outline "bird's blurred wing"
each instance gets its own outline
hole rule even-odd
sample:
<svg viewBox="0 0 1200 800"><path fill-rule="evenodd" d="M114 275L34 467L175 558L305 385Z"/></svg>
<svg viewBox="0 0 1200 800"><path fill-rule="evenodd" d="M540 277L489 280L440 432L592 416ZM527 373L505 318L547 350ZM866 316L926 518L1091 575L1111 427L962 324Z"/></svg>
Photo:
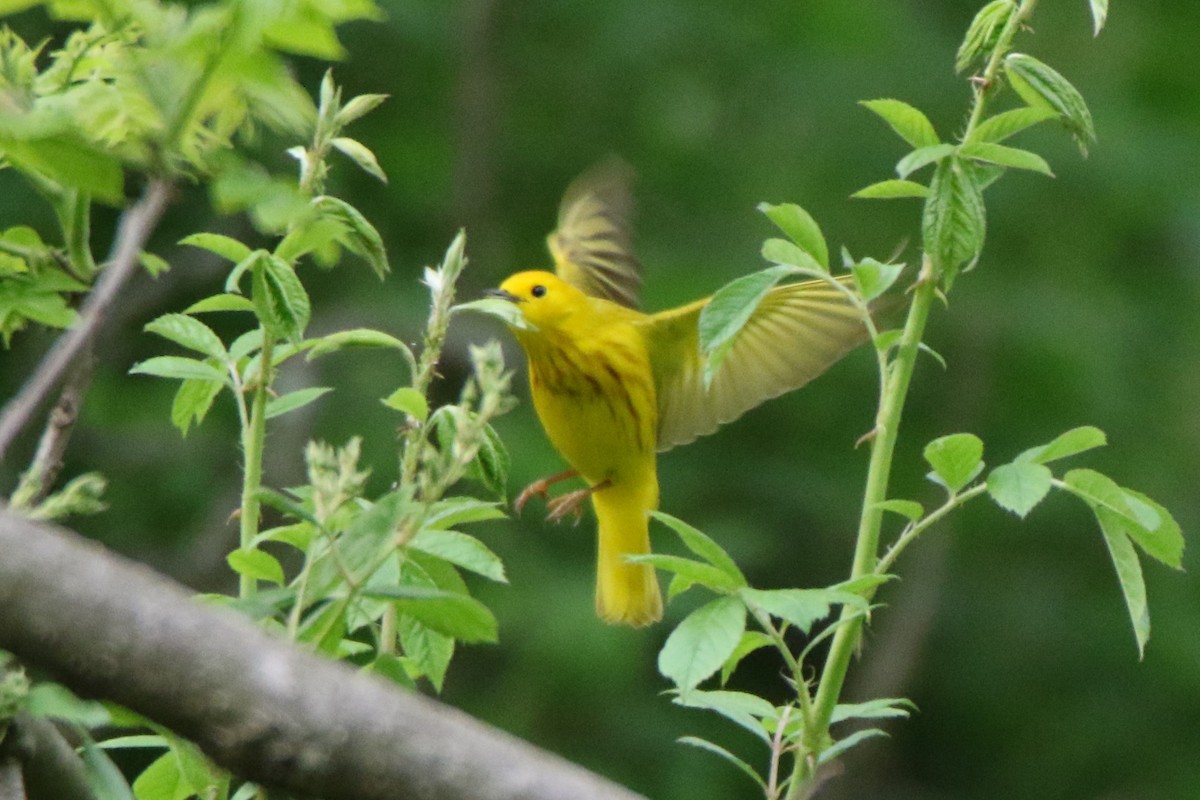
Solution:
<svg viewBox="0 0 1200 800"><path fill-rule="evenodd" d="M808 383L869 336L859 312L842 293L822 280L777 286L765 296L735 340L707 390L704 384L704 361L699 350L698 322L707 300L646 317L644 333L655 378L659 416L657 446L660 452L712 432L768 399Z"/></svg>
<svg viewBox="0 0 1200 800"><path fill-rule="evenodd" d="M633 254L631 245L632 169L624 162L615 159L602 162L584 173L568 187L561 202L557 229L549 235L547 242L559 276L588 295L605 299L630 308L637 308L641 279L641 265Z"/></svg>

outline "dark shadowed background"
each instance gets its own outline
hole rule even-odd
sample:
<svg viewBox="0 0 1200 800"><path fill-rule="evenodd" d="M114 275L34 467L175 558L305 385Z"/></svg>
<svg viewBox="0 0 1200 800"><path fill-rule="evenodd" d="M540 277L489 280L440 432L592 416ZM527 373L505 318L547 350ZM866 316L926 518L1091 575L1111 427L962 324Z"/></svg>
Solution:
<svg viewBox="0 0 1200 800"><path fill-rule="evenodd" d="M437 260L459 227L467 228L470 263L461 290L470 299L514 270L548 263L543 243L564 185L594 160L619 152L639 173L638 248L645 264L645 307L656 310L694 299L763 264L758 247L772 231L757 202L800 202L820 221L832 246L883 259L901 247L911 263L919 227L916 201L851 201L852 191L889 176L904 144L856 101L893 96L922 107L945 137L963 126L969 88L953 71L953 54L978 4L961 0L796 2L577 0L385 1L386 21L342 28L349 59L334 71L348 93L387 92L392 99L350 131L374 150L391 180L386 188L345 162L332 180L382 230L394 271L382 285L361 268L302 272L314 298L313 332L371 325L413 341L424 318L420 268ZM1200 5L1191 0L1113 1L1108 29L1094 41L1085 0L1044 0L1018 45L1071 78L1091 105L1100 139L1086 161L1063 132L1044 126L1017 141L1047 156L1058 177L1010 174L988 192L988 240L978 269L962 277L930 323L928 341L949 364L920 363L901 436L892 495L937 502L919 451L930 438L964 430L983 436L993 464L1082 423L1103 427L1111 442L1089 462L1170 507L1189 537L1200 523L1200 52ZM846 775L826 788L828 798L1180 798L1200 795L1200 591L1194 550L1185 554L1188 575L1146 565L1154 633L1141 664L1108 554L1086 506L1055 496L1022 522L982 501L932 533L898 564L903 579L885 589L848 697L910 696L920 712L845 758ZM464 648L448 673L445 700L657 798L754 796L754 787L726 763L673 741L697 733L763 764L758 742L733 726L670 704L654 658L671 625L697 602L686 594L667 609L667 623L642 631L606 627L592 615L593 525L544 527L536 501L520 519L477 530L507 563L511 586L473 586L500 619L500 645ZM124 373L133 362L164 351L140 326L220 288L222 269L172 242L199 229L255 238L247 222L215 217L201 191L191 189L160 231L155 250L174 264L168 275L135 280L111 329L65 475L98 468L111 479L109 512L73 525L204 590L234 585L222 556L234 544L238 481L234 409L227 403L183 440L168 420L173 385ZM711 437L661 457L662 508L718 538L757 586L822 586L847 575L867 454L852 445L872 424L876 380L870 353L860 350L805 390L770 402ZM376 492L394 480L395 414L377 402L403 381L401 360L368 350L290 367L282 386L323 383L337 392L269 428L267 482L279 487L301 481L303 442L363 436ZM526 401L497 425L513 456L511 490L561 468ZM439 391L456 393L468 342L505 334L490 319L458 319ZM31 219L48 232L50 219L11 170L0 173L0 227ZM10 395L52 337L32 332L0 356L0 398ZM784 699L777 661L759 653L734 682ZM35 11L9 20L28 40L63 32ZM264 142L268 159L288 171L287 142ZM314 88L325 65L299 61L297 67Z"/></svg>

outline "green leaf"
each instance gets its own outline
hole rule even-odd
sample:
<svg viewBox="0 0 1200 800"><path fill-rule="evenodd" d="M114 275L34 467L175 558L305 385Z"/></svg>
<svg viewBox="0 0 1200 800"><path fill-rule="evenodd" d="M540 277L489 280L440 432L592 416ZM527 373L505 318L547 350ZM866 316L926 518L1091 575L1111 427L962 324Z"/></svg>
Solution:
<svg viewBox="0 0 1200 800"><path fill-rule="evenodd" d="M313 11L302 5L302 12L281 15L273 19L262 32L263 41L270 46L295 55L308 56L325 61L340 61L347 55L337 38L332 22L326 17Z"/></svg>
<svg viewBox="0 0 1200 800"><path fill-rule="evenodd" d="M673 703L686 707L713 711L750 732L769 745L772 739L758 720L776 718L777 712L773 705L760 697L744 692L720 690L712 691L693 690L686 695L675 698Z"/></svg>
<svg viewBox="0 0 1200 800"><path fill-rule="evenodd" d="M455 639L431 629L410 616L402 615L398 618L397 627L400 642L404 652L422 675L429 679L436 691L441 692L447 670L455 650Z"/></svg>
<svg viewBox="0 0 1200 800"><path fill-rule="evenodd" d="M24 708L30 714L37 717L54 719L78 724L86 728L95 728L112 724L112 716L101 702L94 700L83 700L65 687L55 683L37 682L29 689L24 700Z"/></svg>
<svg viewBox="0 0 1200 800"><path fill-rule="evenodd" d="M789 623L806 634L815 622L829 615L833 604L863 605L863 598L853 594L825 589L784 589L764 590L745 588L740 593L745 602Z"/></svg>
<svg viewBox="0 0 1200 800"><path fill-rule="evenodd" d="M425 517L425 527L443 530L475 522L507 518L506 513L500 508L498 503L485 501L470 497L452 497L433 504Z"/></svg>
<svg viewBox="0 0 1200 800"><path fill-rule="evenodd" d="M380 402L388 407L411 416L423 423L427 418L429 413L428 402L423 394L413 387L400 387Z"/></svg>
<svg viewBox="0 0 1200 800"><path fill-rule="evenodd" d="M1140 659L1144 654L1144 649L1150 634L1150 622L1143 574L1136 552L1125 531L1124 519L1103 506L1092 506L1098 521L1116 571L1134 631Z"/></svg>
<svg viewBox="0 0 1200 800"><path fill-rule="evenodd" d="M166 752L144 769L131 786L137 800L185 800L192 796L190 783L185 779L174 753Z"/></svg>
<svg viewBox="0 0 1200 800"><path fill-rule="evenodd" d="M728 577L735 585L742 586L747 585L746 579L734 561L719 544L694 527L670 515L657 511L651 511L651 517L668 526L679 536L683 544L693 553L703 559Z"/></svg>
<svg viewBox="0 0 1200 800"><path fill-rule="evenodd" d="M992 0L977 12L956 55L955 70L959 73L963 72L978 60L992 50L997 42L999 35L1017 8L1013 0Z"/></svg>
<svg viewBox="0 0 1200 800"><path fill-rule="evenodd" d="M338 240L347 248L364 259L381 280L389 270L386 252L382 238L374 226L354 207L342 200L328 196L319 196L312 201L312 205L321 215L341 222L346 228L346 233Z"/></svg>
<svg viewBox="0 0 1200 800"><path fill-rule="evenodd" d="M0 126L0 147L9 163L20 170L48 177L65 188L75 189L115 206L122 205L124 198L124 184L121 164L113 155L86 141L73 132L56 132L32 136L7 130L7 126Z"/></svg>
<svg viewBox="0 0 1200 800"><path fill-rule="evenodd" d="M753 630L746 630L743 634L737 646L722 666L721 675L721 685L726 684L742 659L751 653L761 648L774 646L774 642L769 635L761 631Z"/></svg>
<svg viewBox="0 0 1200 800"><path fill-rule="evenodd" d="M1182 559L1185 543L1180 527L1167 509L1140 492L1123 487L1127 502L1133 505L1139 502L1148 506L1159 517L1160 523L1154 528L1133 524L1126 525L1125 530L1127 534L1148 555L1168 566L1182 571ZM1149 516L1143 513L1142 517Z"/></svg>
<svg viewBox="0 0 1200 800"><path fill-rule="evenodd" d="M732 764L749 777L765 792L766 788L766 783L747 762L720 746L698 737L692 736L686 736L677 738L677 742L710 752Z"/></svg>
<svg viewBox="0 0 1200 800"><path fill-rule="evenodd" d="M865 740L888 735L880 729L873 728L858 731L845 738L838 741L830 747L822 751L817 760L817 764L825 764L831 762L843 753Z"/></svg>
<svg viewBox="0 0 1200 800"><path fill-rule="evenodd" d="M817 272L827 272L828 268L822 265L809 253L801 247L787 240L776 238L771 238L764 241L761 253L764 259L775 264L800 268Z"/></svg>
<svg viewBox="0 0 1200 800"><path fill-rule="evenodd" d="M192 379L215 382L222 385L227 385L228 378L221 370L205 362L189 358L173 356L160 356L148 359L135 365L129 370L130 374L143 374L172 379Z"/></svg>
<svg viewBox="0 0 1200 800"><path fill-rule="evenodd" d="M226 560L231 568L240 575L281 585L285 582L284 572L278 560L266 552L256 549L237 549L229 553Z"/></svg>
<svg viewBox="0 0 1200 800"><path fill-rule="evenodd" d="M82 758L89 785L95 794L97 800L134 800L134 795L128 783L109 756L85 733L82 751Z"/></svg>
<svg viewBox="0 0 1200 800"><path fill-rule="evenodd" d="M982 470L983 441L971 434L962 433L945 436L931 441L924 450L924 457L933 468L935 474L942 484L952 492L958 492Z"/></svg>
<svg viewBox="0 0 1200 800"><path fill-rule="evenodd" d="M224 386L221 382L204 379L189 378L182 381L174 397L171 412L172 423L179 429L182 435L186 436L191 425L200 423L208 413L216 397Z"/></svg>
<svg viewBox="0 0 1200 800"><path fill-rule="evenodd" d="M996 468L987 477L987 490L997 504L1023 518L1043 499L1050 490L1053 476L1049 468L1041 464L1030 462L1016 461Z"/></svg>
<svg viewBox="0 0 1200 800"><path fill-rule="evenodd" d="M1108 0L1089 0L1089 4L1094 26L1094 36L1099 35L1106 21L1108 10Z"/></svg>
<svg viewBox="0 0 1200 800"><path fill-rule="evenodd" d="M452 313L464 311L470 311L482 313L497 319L514 329L530 331L537 331L536 327L526 319L516 303L498 298L487 297L480 299L455 305L451 308Z"/></svg>
<svg viewBox="0 0 1200 800"><path fill-rule="evenodd" d="M447 530L423 529L408 543L409 547L443 559L458 566L498 582L507 582L502 561L493 551L475 537L455 531Z"/></svg>
<svg viewBox="0 0 1200 800"><path fill-rule="evenodd" d="M843 703L836 706L829 722L833 724L850 719L868 719L907 718L916 707L912 701L904 698L881 698L859 703Z"/></svg>
<svg viewBox="0 0 1200 800"><path fill-rule="evenodd" d="M901 179L905 179L911 174L927 165L935 162L939 163L953 155L957 148L950 144L936 144L915 149L900 159L894 168Z"/></svg>
<svg viewBox="0 0 1200 800"><path fill-rule="evenodd" d="M311 316L311 305L308 295L291 265L276 256L268 255L258 259L253 269L253 284L252 297L258 317L265 327L282 337L296 342L301 338Z"/></svg>
<svg viewBox="0 0 1200 800"><path fill-rule="evenodd" d="M316 340L306 356L306 360L312 360L322 355L350 347L376 347L396 349L405 355L410 364L416 364L411 351L404 342L388 334L368 328L357 328L326 335Z"/></svg>
<svg viewBox="0 0 1200 800"><path fill-rule="evenodd" d="M901 179L889 179L872 184L857 191L850 197L864 199L884 199L907 198L913 197L924 198L929 196L930 192L929 188L923 184Z"/></svg>
<svg viewBox="0 0 1200 800"><path fill-rule="evenodd" d="M481 431L481 437L476 457L467 467L466 477L478 481L493 494L502 498L506 497L507 477L511 462L508 452L499 436L491 425L484 425Z"/></svg>
<svg viewBox="0 0 1200 800"><path fill-rule="evenodd" d="M668 637L658 656L658 669L663 676L674 682L684 696L720 668L737 646L745 629L745 608L737 597L721 597L709 602L689 614Z"/></svg>
<svg viewBox="0 0 1200 800"><path fill-rule="evenodd" d="M411 617L433 630L464 642L497 642L497 622L492 612L477 600L467 595L432 587L410 586L368 588L363 590L363 596L394 600L398 611Z"/></svg>
<svg viewBox="0 0 1200 800"><path fill-rule="evenodd" d="M250 257L253 251L246 245L239 240L220 234L203 232L190 235L180 240L179 244L201 248L209 251L236 264L245 260Z"/></svg>
<svg viewBox="0 0 1200 800"><path fill-rule="evenodd" d="M214 331L202 322L185 314L171 313L159 317L146 325L144 330L161 336L182 346L212 357L220 361L227 357L226 349L220 339Z"/></svg>
<svg viewBox="0 0 1200 800"><path fill-rule="evenodd" d="M1029 105L1047 107L1055 111L1064 125L1072 135L1082 154L1086 157L1089 144L1095 141L1096 137L1091 113L1079 91L1058 72L1032 56L1012 52L1004 59L1005 71L1013 88Z"/></svg>
<svg viewBox="0 0 1200 800"><path fill-rule="evenodd" d="M308 405L332 390L330 387L311 387L291 392L271 399L267 403L265 411L265 419L271 419Z"/></svg>
<svg viewBox="0 0 1200 800"><path fill-rule="evenodd" d="M710 564L675 555L652 553L653 554L630 555L625 556L625 560L631 563L646 564L656 568L665 570L679 576L685 580L688 588L694 585L699 584L717 591L727 591L735 589L741 585L724 572Z"/></svg>
<svg viewBox="0 0 1200 800"><path fill-rule="evenodd" d="M900 276L904 268L905 264L891 264L883 263L871 258L867 258L862 261L853 265L851 271L861 294L866 301L870 301L881 295L891 287Z"/></svg>
<svg viewBox="0 0 1200 800"><path fill-rule="evenodd" d="M362 169L386 185L388 181L386 175L380 166L374 153L364 145L353 138L345 137L334 137L331 142L333 146L352 160Z"/></svg>
<svg viewBox="0 0 1200 800"><path fill-rule="evenodd" d="M1092 426L1082 426L1070 430L1057 437L1050 443L1026 450L1017 457L1016 461L1030 461L1043 464L1078 454L1108 444L1103 430Z"/></svg>
<svg viewBox="0 0 1200 800"><path fill-rule="evenodd" d="M898 514L914 522L920 519L924 514L923 506L918 502L909 500L897 499L890 499L875 504L875 507Z"/></svg>
<svg viewBox="0 0 1200 800"><path fill-rule="evenodd" d="M924 113L905 102L893 99L862 100L860 104L877 114L902 138L914 148L922 148L938 144L939 139L933 126Z"/></svg>
<svg viewBox="0 0 1200 800"><path fill-rule="evenodd" d="M1058 116L1053 110L1040 105L1038 106L1027 106L1003 112L987 119L979 124L968 139L968 143L987 142L997 143L1036 124Z"/></svg>
<svg viewBox="0 0 1200 800"><path fill-rule="evenodd" d="M768 291L784 277L795 272L790 266L779 265L746 275L733 281L717 291L701 311L699 322L699 338L701 353L706 356L704 376L706 388L710 385L734 340Z"/></svg>
<svg viewBox="0 0 1200 800"><path fill-rule="evenodd" d="M767 203L760 203L757 209L764 214L797 245L811 256L827 271L829 267L828 247L818 224L805 209L795 204L784 204L774 205Z"/></svg>
<svg viewBox="0 0 1200 800"><path fill-rule="evenodd" d="M335 123L339 128L347 126L376 108L390 96L383 94L363 94L353 98L340 109L335 118Z"/></svg>
<svg viewBox="0 0 1200 800"><path fill-rule="evenodd" d="M922 233L924 250L933 260L946 288L951 285L960 265L977 257L983 246L986 226L985 209L980 189L974 180L972 171L957 158L949 158L939 163L931 184L932 195L926 203L922 221Z"/></svg>
<svg viewBox="0 0 1200 800"><path fill-rule="evenodd" d="M183 313L192 314L231 311L254 311L254 304L247 298L239 294L223 293L205 298L189 306Z"/></svg>
<svg viewBox="0 0 1200 800"><path fill-rule="evenodd" d="M1063 482L1068 489L1093 507L1104 507L1134 523L1149 528L1157 528L1161 523L1161 519L1151 507L1139 504L1142 508L1130 505L1126 491L1107 476L1092 469L1074 469L1064 475Z"/></svg>
<svg viewBox="0 0 1200 800"><path fill-rule="evenodd" d="M964 145L959 152L964 157L1005 167L1034 171L1052 177L1053 173L1045 160L1036 154L1029 151L988 142L981 142Z"/></svg>

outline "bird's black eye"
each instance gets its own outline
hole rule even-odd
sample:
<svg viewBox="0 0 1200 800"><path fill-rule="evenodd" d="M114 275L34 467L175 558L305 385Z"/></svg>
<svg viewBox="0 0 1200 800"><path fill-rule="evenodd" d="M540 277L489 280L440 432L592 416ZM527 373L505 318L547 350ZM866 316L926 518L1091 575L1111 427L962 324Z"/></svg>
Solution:
<svg viewBox="0 0 1200 800"><path fill-rule="evenodd" d="M536 298L542 297L546 294L547 288L543 285L534 285L531 290L531 295Z"/></svg>

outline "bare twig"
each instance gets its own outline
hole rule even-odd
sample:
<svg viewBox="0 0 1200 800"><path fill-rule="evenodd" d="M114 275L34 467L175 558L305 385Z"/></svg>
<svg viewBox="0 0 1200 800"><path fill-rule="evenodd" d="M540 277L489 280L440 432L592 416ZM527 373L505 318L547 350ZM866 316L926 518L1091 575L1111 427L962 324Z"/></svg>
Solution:
<svg viewBox="0 0 1200 800"><path fill-rule="evenodd" d="M112 699L192 739L219 764L254 782L329 800L374 800L456 798L460 800L632 800L640 796L427 697L406 691L340 663L327 661L264 632L230 611L196 603L182 587L55 526L33 522L6 511L0 514L0 645L30 666L42 669L82 695Z"/></svg>
<svg viewBox="0 0 1200 800"><path fill-rule="evenodd" d="M59 382L87 343L94 339L122 288L137 268L141 251L165 210L171 194L171 185L165 180L157 179L150 182L139 201L122 213L113 247L110 262L103 271L81 308L77 323L59 337L15 397L6 404L0 415L0 463L15 438L30 424L37 409Z"/></svg>
<svg viewBox="0 0 1200 800"><path fill-rule="evenodd" d="M83 399L91 380L95 359L92 342L87 342L60 394L59 400L50 414L30 467L22 476L11 498L14 508L32 509L48 495L62 467L64 454L76 422Z"/></svg>

